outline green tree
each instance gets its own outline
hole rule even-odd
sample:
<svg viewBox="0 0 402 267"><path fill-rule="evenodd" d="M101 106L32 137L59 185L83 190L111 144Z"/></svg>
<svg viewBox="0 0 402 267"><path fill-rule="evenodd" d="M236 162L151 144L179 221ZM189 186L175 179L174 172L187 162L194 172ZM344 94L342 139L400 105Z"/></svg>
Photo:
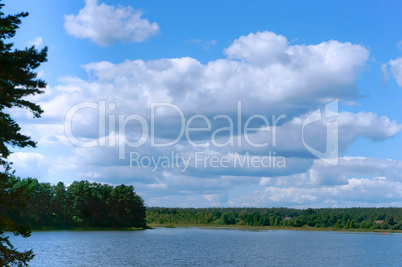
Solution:
<svg viewBox="0 0 402 267"><path fill-rule="evenodd" d="M59 182L58 184L54 186L54 194L52 198L51 205L51 211L55 216L55 224L60 228L66 227L67 225L71 224L70 221L70 205L68 205L68 197L67 190L63 182Z"/></svg>
<svg viewBox="0 0 402 267"><path fill-rule="evenodd" d="M91 184L87 181L75 181L68 187L67 191L70 196L71 205L72 209L73 221L75 222L75 226L90 226L91 222L91 213L88 203L92 203Z"/></svg>
<svg viewBox="0 0 402 267"><path fill-rule="evenodd" d="M35 147L35 142L30 137L20 133L21 128L11 117L7 110L14 107L25 108L31 111L35 117L40 117L42 110L38 105L23 98L25 97L43 93L42 89L46 86L45 82L37 78L37 74L34 71L39 65L47 60L47 46L39 52L34 46L21 50L16 49L12 50L13 43L8 43L7 39L14 37L21 22L21 18L28 16L28 13L24 12L14 15L6 15L1 11L4 5L0 3L0 164L4 169L0 176L0 261L2 266L16 265L21 266L27 265L28 261L34 257L32 251L23 252L19 252L14 249L8 238L4 236L4 231L10 231L17 235L28 237L30 233L28 228L21 222L14 221L20 217L21 209L15 209L15 207L24 206L26 194L22 190L29 190L23 186L14 192L14 186L18 181L13 178L7 158L11 152L8 147L24 147L28 146Z"/></svg>
<svg viewBox="0 0 402 267"><path fill-rule="evenodd" d="M394 220L394 218L392 214L387 216L387 221L386 219L387 224L389 224L391 226L395 225L396 223Z"/></svg>
<svg viewBox="0 0 402 267"><path fill-rule="evenodd" d="M345 228L349 229L354 228L354 221L350 219L349 218L346 224Z"/></svg>
<svg viewBox="0 0 402 267"><path fill-rule="evenodd" d="M146 209L143 201L141 197L135 193L133 186L128 186L121 184L123 185L116 186L112 191L108 200L108 204L110 209L110 213L113 227L146 227L145 219L145 215ZM175 209L175 214L177 211Z"/></svg>
<svg viewBox="0 0 402 267"><path fill-rule="evenodd" d="M212 213L206 212L205 211L204 217L203 215L206 224L209 224L212 220Z"/></svg>
<svg viewBox="0 0 402 267"><path fill-rule="evenodd" d="M233 225L237 223L237 220L238 214L234 212L226 212L222 214L220 220L221 220L221 224L226 225Z"/></svg>
<svg viewBox="0 0 402 267"><path fill-rule="evenodd" d="M28 225L23 216L23 213L26 208L29 198L29 181L22 182L11 174L8 167L4 172L0 173L0 266L9 266L13 265L22 266L26 266L28 261L32 259L34 255L32 250L21 252L17 251L11 243L8 237L3 234L7 231L12 232L16 235L20 235L23 237L30 237L30 230Z"/></svg>

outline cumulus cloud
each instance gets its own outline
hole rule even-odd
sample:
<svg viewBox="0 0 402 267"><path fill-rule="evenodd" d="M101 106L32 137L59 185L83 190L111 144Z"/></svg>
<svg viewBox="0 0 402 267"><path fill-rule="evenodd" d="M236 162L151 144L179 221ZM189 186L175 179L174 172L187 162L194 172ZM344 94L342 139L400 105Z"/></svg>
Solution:
<svg viewBox="0 0 402 267"><path fill-rule="evenodd" d="M311 112L334 100L354 101L359 98L356 81L368 58L368 50L360 45L330 41L314 45L290 45L285 37L271 32L260 32L241 37L233 42L225 51L227 57L202 64L198 60L188 57L151 60L129 60L119 63L107 62L92 62L81 67L88 73L88 79L73 77L63 77L57 86L47 89L45 94L36 98L45 111L42 120L24 126L34 139L39 140L39 145L63 151L55 164L59 164L65 158L69 171L75 172L78 178L102 182L134 184L150 205L185 205L196 206L219 205L279 205L283 204L306 205L327 201L342 204L341 198L350 190L363 190L366 183L372 189L375 183L382 183L383 188L398 187L400 163L370 159L365 160L341 158L339 167L330 168L319 161L304 147L301 136L303 121ZM172 146L161 148L153 147L149 138L139 147L125 149L125 160L119 160L119 147L109 145L113 139L117 145L123 137L133 142L141 139L142 127L137 120L126 124L123 132L119 132L119 115L124 119L131 115L140 115L150 124L151 103L167 102L180 109L186 122L192 115L203 115L212 122L210 132L195 133L192 137L194 141L205 146L197 148L182 137ZM208 157L226 157L232 160L236 155L265 156L271 151L286 158L286 166L282 168L243 166L218 168L190 163L184 172L179 168L160 168L153 171L154 163L149 164L149 168L130 167L130 151L156 158L178 154L184 156L194 156L197 151ZM396 122L369 112L350 113L341 111L335 118L339 125L339 146L341 155L359 136L374 141L384 141L401 131L401 126ZM176 138L183 124L177 110L166 108L158 108L155 114L155 142L166 143ZM82 108L72 118L72 131L77 138L83 141L96 141L103 145L91 148L83 148L71 145L65 135L64 120L71 107L85 101L95 104L95 108ZM256 143L270 142L269 148L258 148L248 145L243 131L237 128L245 125L247 119L256 114L267 117L272 127L273 117L284 116L277 124L276 147L273 146L273 131L267 131L263 120L255 120L249 124L256 129L249 134L250 139ZM305 142L318 150L325 150L325 142L327 121L321 120L305 128ZM219 147L211 142L211 132L230 125L225 117L232 119L236 144ZM230 132L226 131L216 136L219 143L227 143ZM206 127L201 120L194 120L191 127ZM232 195L233 190L239 193L239 187L243 189L244 198ZM101 110L105 111L105 120L99 120ZM375 180L373 176L385 176L387 180ZM250 197L246 192L255 192L254 197ZM54 167L54 174L62 169ZM369 167L378 162L378 168ZM105 125L105 132L98 130ZM388 201L400 201L394 197ZM328 192L335 192L334 198ZM393 190L395 196L399 189Z"/></svg>
<svg viewBox="0 0 402 267"><path fill-rule="evenodd" d="M359 179L363 178L377 180L381 177L381 180L396 182L400 182L402 179L402 162L389 159L384 159L360 157L340 157L338 166L331 166L319 160L315 160L310 168L305 172L287 176L273 177L262 177L259 184L263 186L270 186L289 187L296 186L300 188L306 188L326 186L343 185L348 184L350 179L354 178Z"/></svg>
<svg viewBox="0 0 402 267"><path fill-rule="evenodd" d="M317 159L307 172L288 176L276 177L263 177L260 181L260 185L266 189L254 191L252 195L248 194L240 198L248 203L252 200L262 206L279 206L281 205L299 207L324 207L369 206L377 205L380 206L400 206L402 202L402 162L394 160L386 159L358 157L341 157L339 163L339 165L335 167L327 165Z"/></svg>
<svg viewBox="0 0 402 267"><path fill-rule="evenodd" d="M345 185L340 185L321 187L306 188L294 187L267 187L263 190L258 190L244 196L234 199L234 202L241 202L246 205L263 206L277 206L300 207L304 208L309 207L336 207L377 206L400 206L402 203L402 183L383 180L382 179L350 178Z"/></svg>
<svg viewBox="0 0 402 267"><path fill-rule="evenodd" d="M251 33L246 36L242 36L233 42L229 47L224 50L225 54L231 59L237 59L246 61L257 66L278 65L285 66L290 69L296 69L302 72L304 70L309 72L315 69L318 73L319 68L324 68L324 73L332 74L339 73L343 67L348 79L354 79L355 71L360 69L367 59L368 55L368 51L362 46L349 43L341 43L333 40L315 45L289 45L287 40L284 36L276 34L272 32L259 32L257 33Z"/></svg>
<svg viewBox="0 0 402 267"><path fill-rule="evenodd" d="M399 59L392 60L391 59L389 63L391 67L391 72L397 83L401 88L402 86L402 58L397 58Z"/></svg>
<svg viewBox="0 0 402 267"><path fill-rule="evenodd" d="M80 10L77 15L72 14L65 16L65 20L64 27L69 34L77 38L83 39L88 38L99 45L106 46L118 41L123 42L141 42L146 40L159 32L159 26L156 22L151 23L146 19L141 18L141 11L135 11L131 6L125 7L120 6L116 7L107 5L104 3L98 4L98 0L85 0L86 4L84 8Z"/></svg>
<svg viewBox="0 0 402 267"><path fill-rule="evenodd" d="M188 112L213 114L225 112L233 113L236 109L238 99L242 101L244 113L288 114L288 118L300 115L334 99L355 100L359 95L355 82L368 57L368 52L363 46L333 41L310 46L296 45L290 46L285 44L278 47L275 40L285 38L270 32L263 32L246 38L261 38L266 35L270 37L257 41L256 46L263 46L263 40L268 51L272 45L276 50L270 52L267 57L263 53L260 57L238 56L242 60L220 59L203 64L193 58L187 57L144 61L140 60L128 60L122 63L115 64L111 62L95 62L82 66L89 73L90 81L73 78L64 79L58 88L62 90L73 90L75 94L81 94L80 99L109 99L115 101L120 109L126 109L125 112L142 111L149 108L150 103L163 101L173 103ZM243 53L255 53L256 48L251 46L242 48ZM228 49L234 46L244 37L240 37ZM77 97L69 97L66 91L64 98L77 99ZM284 55L289 60L279 60ZM237 55L234 51L231 55Z"/></svg>
<svg viewBox="0 0 402 267"><path fill-rule="evenodd" d="M263 66L267 64L278 63L288 63L290 60L290 56L286 51L288 47L288 41L284 36L278 35L272 32L259 32L255 34L251 33L247 36L242 36L238 39L233 42L229 47L224 50L224 53L231 59L236 59L245 60L251 63L258 65Z"/></svg>
<svg viewBox="0 0 402 267"><path fill-rule="evenodd" d="M276 143L275 150L280 154L291 157L306 158L311 158L315 157L310 152L306 150L304 142L310 146L320 151L325 151L327 140L327 120L321 120L306 126L302 132L303 123L309 114L303 114L276 127L275 131L260 131L249 134L250 138L253 143L262 144L266 142L271 142L271 148L274 138ZM379 142L384 141L394 136L402 130L402 126L395 121L390 121L386 116L377 116L376 114L369 112L352 113L348 112L341 112L335 117L338 124L338 142L340 154L345 152L347 147L353 143L359 137L363 137L375 142ZM242 151L256 151L246 143L242 147Z"/></svg>

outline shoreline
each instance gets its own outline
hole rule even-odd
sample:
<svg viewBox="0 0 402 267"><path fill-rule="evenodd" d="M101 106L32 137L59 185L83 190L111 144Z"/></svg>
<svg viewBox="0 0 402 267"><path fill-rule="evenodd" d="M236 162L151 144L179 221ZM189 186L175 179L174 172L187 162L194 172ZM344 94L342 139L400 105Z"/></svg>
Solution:
<svg viewBox="0 0 402 267"><path fill-rule="evenodd" d="M149 224L144 228L82 228L84 227L76 228L68 228L64 229L56 228L32 229L31 232L64 231L70 231L74 232L85 231L138 231L151 230L155 228L195 228L218 229L225 229L248 230L276 230L299 231L319 231L342 232L350 232L373 233L402 233L402 230L378 229L367 229L353 228L349 229L328 227L329 228L318 228L307 226L300 227L284 226L258 226L236 225L217 225L195 224Z"/></svg>
<svg viewBox="0 0 402 267"><path fill-rule="evenodd" d="M344 232L360 232L365 233L363 232L374 233L402 233L402 230L378 229L367 229L353 228L349 229L328 227L326 228L318 228L306 226L301 227L283 226L275 227L277 226L258 226L236 225L216 225L194 224L148 224L149 227L154 228L200 228L219 229L224 228L228 229L249 230L278 230L301 231L321 231Z"/></svg>

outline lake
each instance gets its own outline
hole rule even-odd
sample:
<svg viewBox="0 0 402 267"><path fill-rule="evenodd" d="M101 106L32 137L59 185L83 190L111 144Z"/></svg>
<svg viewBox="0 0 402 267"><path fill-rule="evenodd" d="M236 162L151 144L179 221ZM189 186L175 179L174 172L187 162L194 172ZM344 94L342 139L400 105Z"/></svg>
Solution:
<svg viewBox="0 0 402 267"><path fill-rule="evenodd" d="M15 246L21 249L33 249L36 256L29 266L184 266L320 266L324 265L337 266L401 266L402 260L402 234L342 232L309 231L269 230L246 230L219 228L158 228L144 231L65 231L33 232L31 237L26 239L12 236L10 239Z"/></svg>

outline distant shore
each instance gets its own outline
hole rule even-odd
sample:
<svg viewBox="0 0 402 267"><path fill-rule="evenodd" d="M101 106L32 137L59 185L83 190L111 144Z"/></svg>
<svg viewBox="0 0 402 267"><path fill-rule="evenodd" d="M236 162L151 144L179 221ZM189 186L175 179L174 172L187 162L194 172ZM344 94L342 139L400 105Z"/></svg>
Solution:
<svg viewBox="0 0 402 267"><path fill-rule="evenodd" d="M258 226L236 225L217 225L195 224L148 224L149 227L154 228L212 228L210 229L217 228L224 228L244 230L281 230L304 231L323 231L346 232L367 232L390 233L402 233L402 230L378 229L366 229L352 228L348 229L340 228L327 227L325 228L305 226L301 227L283 226Z"/></svg>

